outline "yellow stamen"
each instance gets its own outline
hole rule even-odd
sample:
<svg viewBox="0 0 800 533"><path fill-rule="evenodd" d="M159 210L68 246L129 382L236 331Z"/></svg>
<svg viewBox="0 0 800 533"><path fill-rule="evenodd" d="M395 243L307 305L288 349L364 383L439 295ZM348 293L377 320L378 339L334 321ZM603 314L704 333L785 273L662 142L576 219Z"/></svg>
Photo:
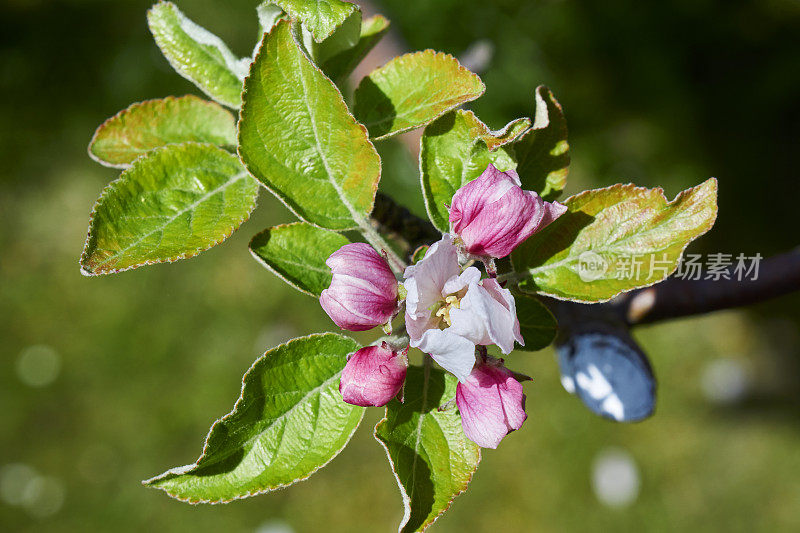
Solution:
<svg viewBox="0 0 800 533"><path fill-rule="evenodd" d="M437 310L435 316L440 317L446 322L448 326L452 326L452 322L450 316L450 312L453 308L460 309L460 300L456 295L452 295L445 298L445 301L443 306Z"/></svg>

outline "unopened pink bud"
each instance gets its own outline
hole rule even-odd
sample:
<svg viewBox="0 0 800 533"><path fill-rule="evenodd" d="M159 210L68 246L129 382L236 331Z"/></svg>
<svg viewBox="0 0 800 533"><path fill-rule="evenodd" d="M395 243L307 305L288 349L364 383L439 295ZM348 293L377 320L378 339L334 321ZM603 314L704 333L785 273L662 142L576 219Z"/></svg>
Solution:
<svg viewBox="0 0 800 533"><path fill-rule="evenodd" d="M353 331L363 331L386 323L393 317L397 309L398 283L385 259L366 243L354 243L345 245L331 255L326 262L333 274L331 285L321 293L320 304L329 316L340 328Z"/></svg>
<svg viewBox="0 0 800 533"><path fill-rule="evenodd" d="M475 256L501 258L510 254L517 246L560 216L566 211L567 207L557 202L546 202L533 191L526 191L521 188L519 177L515 171L501 172L491 164L479 177L460 188L453 197L450 212L450 219L451 232L459 236L467 252Z"/></svg>
<svg viewBox="0 0 800 533"><path fill-rule="evenodd" d="M461 414L462 426L467 438L482 447L495 449L509 432L520 428L527 417L525 410L525 397L522 386L511 371L504 367L501 360L489 358L487 362L483 362L476 365L467 379L456 386L456 403Z"/></svg>
<svg viewBox="0 0 800 533"><path fill-rule="evenodd" d="M360 349L349 359L342 372L339 389L345 402L356 406L382 406L388 403L402 388L406 376L407 364L407 348L399 352L393 351L387 343L383 342L381 346L371 346Z"/></svg>

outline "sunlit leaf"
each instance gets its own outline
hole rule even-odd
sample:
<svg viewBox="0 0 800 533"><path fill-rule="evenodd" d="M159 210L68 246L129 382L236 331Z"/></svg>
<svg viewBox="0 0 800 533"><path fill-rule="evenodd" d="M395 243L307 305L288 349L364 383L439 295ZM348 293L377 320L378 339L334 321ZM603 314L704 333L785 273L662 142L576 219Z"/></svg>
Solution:
<svg viewBox="0 0 800 533"><path fill-rule="evenodd" d="M607 188L583 192L566 200L569 210L539 233L527 240L512 253L512 262L521 279L520 288L529 292L537 292L562 299L589 302L605 301L622 292L653 284L664 279L676 269L682 252L690 242L710 229L715 221L717 209L717 181L712 178L700 185L682 192L672 202L668 202L661 189L648 189L627 185L615 185Z"/></svg>
<svg viewBox="0 0 800 533"><path fill-rule="evenodd" d="M282 7L284 11L301 20L303 24L312 34L316 42L321 42L331 36L336 29L343 24L346 19L360 9L354 4L338 0L274 0L274 3Z"/></svg>
<svg viewBox="0 0 800 533"><path fill-rule="evenodd" d="M517 159L517 169L524 189L536 191L546 200L552 200L558 197L566 184L570 160L566 121L561 107L550 90L540 85L535 91L535 117L533 125L513 146Z"/></svg>
<svg viewBox="0 0 800 533"><path fill-rule="evenodd" d="M223 502L271 491L305 479L332 460L347 444L362 418L365 409L344 403L338 389L340 375L348 355L361 347L351 339L331 332L299 338L270 350L257 360L244 376L241 395L231 412L214 423L206 439L202 454L194 464L174 469L144 482L148 486L159 488L178 499L195 503Z"/></svg>
<svg viewBox="0 0 800 533"><path fill-rule="evenodd" d="M234 55L220 38L188 19L173 3L161 1L148 11L148 23L156 42L164 55L176 71L194 84L210 97L223 104L237 109L241 102L242 81L246 75L250 58L240 59Z"/></svg>
<svg viewBox="0 0 800 533"><path fill-rule="evenodd" d="M404 505L404 515L399 528L399 532L423 531L448 509L455 497L465 490L480 462L480 448L465 437L457 409L453 406L439 410L455 397L457 381L452 375L436 369L409 367L404 392L405 404L394 399L387 405L385 418L375 427L375 436L385 448L400 489Z"/></svg>
<svg viewBox="0 0 800 533"><path fill-rule="evenodd" d="M248 170L302 219L319 226L337 230L351 229L363 223L371 212L380 175L380 158L367 137L365 129L350 114L338 89L302 52L292 36L289 22L281 21L265 38L246 81L239 136L239 151Z"/></svg>
<svg viewBox="0 0 800 533"><path fill-rule="evenodd" d="M332 253L350 242L347 238L338 233L320 228L302 222L272 227L256 235L250 242L250 251L257 260L293 287L312 296L317 296L330 285L332 274L325 262Z"/></svg>
<svg viewBox="0 0 800 533"><path fill-rule="evenodd" d="M119 168L127 168L135 159L157 147L186 142L203 142L223 146L236 146L236 120L232 114L216 103L207 101L192 95L180 97L168 97L134 104L103 123L96 131L89 147L90 156L101 164Z"/></svg>
<svg viewBox="0 0 800 533"><path fill-rule="evenodd" d="M372 72L360 82L355 92L354 116L366 126L372 138L380 139L423 126L462 104L477 98L484 92L485 86L478 76L461 66L457 59L447 54L427 50L397 57Z"/></svg>
<svg viewBox="0 0 800 533"><path fill-rule="evenodd" d="M136 160L118 179L105 188L92 213L87 240L81 259L82 272L86 275L113 273L148 264L173 261L194 256L225 240L249 215L255 206L258 190L258 183L249 176L235 155L213 145L192 143L184 143L155 149L146 156Z"/></svg>
<svg viewBox="0 0 800 533"><path fill-rule="evenodd" d="M502 171L514 169L517 165L508 146L530 123L527 119L516 120L497 132L493 132L470 111L457 110L443 116L425 128L422 138L420 156L421 185L429 218L440 231L449 231L449 214L448 207L455 192L461 187L481 174L491 162ZM494 147L494 151L490 150L487 143Z"/></svg>

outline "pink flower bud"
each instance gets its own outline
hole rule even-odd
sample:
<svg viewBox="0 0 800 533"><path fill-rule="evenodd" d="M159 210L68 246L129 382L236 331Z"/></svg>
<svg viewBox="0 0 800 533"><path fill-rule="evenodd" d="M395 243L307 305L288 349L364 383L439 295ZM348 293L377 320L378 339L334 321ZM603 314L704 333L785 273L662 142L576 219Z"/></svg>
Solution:
<svg viewBox="0 0 800 533"><path fill-rule="evenodd" d="M520 244L532 235L542 229L565 212L567 207L557 202L545 202L534 191L523 191L517 171L500 172L490 163L487 168L479 177L460 188L453 196L449 219L452 233L456 234L461 238L467 252L475 256L501 258L507 256Z"/></svg>
<svg viewBox="0 0 800 533"><path fill-rule="evenodd" d="M490 358L487 361L476 365L466 381L458 383L456 391L456 403L461 415L463 429L467 437L480 446L494 449L509 432L520 428L527 417L524 410L525 400L522 386L511 371L504 367L502 360Z"/></svg>
<svg viewBox="0 0 800 533"><path fill-rule="evenodd" d="M399 352L393 351L387 343L383 342L381 346L371 346L360 349L349 359L342 372L339 389L345 402L356 406L383 406L398 394L404 382L407 368L407 348Z"/></svg>
<svg viewBox="0 0 800 533"><path fill-rule="evenodd" d="M392 318L397 309L398 283L387 262L368 244L354 243L343 246L329 257L325 264L332 269L333 277L330 287L321 292L320 304L329 316L340 328L353 331L363 331L386 323Z"/></svg>

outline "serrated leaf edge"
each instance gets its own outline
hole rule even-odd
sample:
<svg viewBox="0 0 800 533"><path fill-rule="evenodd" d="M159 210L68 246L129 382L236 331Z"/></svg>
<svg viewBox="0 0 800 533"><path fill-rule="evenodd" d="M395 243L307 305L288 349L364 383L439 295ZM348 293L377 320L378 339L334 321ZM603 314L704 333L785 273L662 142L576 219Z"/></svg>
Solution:
<svg viewBox="0 0 800 533"><path fill-rule="evenodd" d="M125 170L131 167L135 161L149 154L153 149L178 144L182 144L195 141L186 141L178 143L169 143L165 145L157 147L142 153L130 163L124 164L115 164L101 159L92 152L92 148L103 130L113 122L125 115L147 105L163 102L179 102L185 100L192 100L204 103L211 107L216 106L223 110L230 115L235 125L236 117L227 109L217 102L212 100L207 100L192 94L180 96L174 96L170 95L162 98L156 98L135 102L105 120L101 125L97 127L88 145L87 150L89 157L96 162L106 167ZM223 146L234 146L233 144Z"/></svg>
<svg viewBox="0 0 800 533"><path fill-rule="evenodd" d="M184 475L199 466L200 461L206 457L209 439L216 426L233 416L242 401L247 377L257 364L265 357L268 352L281 348L295 341L329 336L333 336L351 341L357 345L356 341L346 336L330 332L309 335L292 339L270 349L254 361L243 376L240 395L231 411L213 423L205 439L200 457L192 464L174 468L141 482L145 486L163 491L171 497L177 500L194 505L201 504L221 504L279 490L306 480L319 470L325 467L343 451L362 422L366 409L362 408L359 420L340 449L335 452L329 460L313 469L307 476L298 478L289 483L281 484L271 488L255 491L249 491L244 494L230 498L212 499L202 499L182 498L171 493L165 488L151 485L155 482L170 475ZM324 385L341 375L341 369L339 372L327 380Z"/></svg>
<svg viewBox="0 0 800 533"><path fill-rule="evenodd" d="M156 260L147 260L127 267L110 269L98 272L87 269L84 264L87 259L87 251L91 234L92 226L96 212L107 191L126 178L125 171L118 177L103 188L99 197L94 204L89 219L87 234L79 261L80 271L82 275L89 277L119 273L144 266L165 263L172 263L177 261L194 257L227 240L248 219L257 206L259 188L254 196L252 204L248 212L229 232L225 233L218 239L206 247L201 247L191 251L175 255L168 258ZM233 155L219 147L209 143L186 142L156 148L139 157L136 161L140 161L158 151L167 150L177 146L194 145L213 147L224 152L229 155ZM237 174L237 180L247 178L253 179L246 171Z"/></svg>
<svg viewBox="0 0 800 533"><path fill-rule="evenodd" d="M270 227L258 233L252 237L248 245L248 248L252 256L264 267L286 283L297 290L315 298L319 298L319 296L301 287L297 284L291 281L281 274L260 256L255 252L252 245L256 238L266 233L276 229L300 225L311 225L306 222L300 221L297 222L282 224ZM329 229L312 226L312 227L340 235L342 234Z"/></svg>
<svg viewBox="0 0 800 533"><path fill-rule="evenodd" d="M436 51L432 49L426 49L424 50L405 54L395 57L380 67L376 68L361 80L358 87L354 90L354 101L357 101L359 89L364 80L370 78L374 73L379 73L388 68L393 62L398 61L415 56L430 55L434 58L441 57L454 61L458 72L464 72L478 80L480 86L480 90L475 96L471 96L461 101L455 105L447 108L442 111L428 120L417 125L404 128L378 136L369 138L377 141L386 139L399 134L425 127L447 113L456 109L465 103L475 100L485 94L486 86L478 74L474 73L462 65L456 57L450 54Z"/></svg>
<svg viewBox="0 0 800 533"><path fill-rule="evenodd" d="M436 229L443 233L449 231L449 221L447 226L444 230L437 222L431 211L431 204L434 200L429 195L425 182L425 173L423 167L423 162L428 151L425 147L425 130L419 140L420 145L418 166L419 170L420 189L421 188L426 211L429 219ZM473 140L471 147L473 147L480 142L485 142L481 135L490 135L494 136L495 133L506 133L517 121L524 120L526 117L515 119L510 122L500 130L496 131L492 131L484 122L480 120L472 110L456 109L452 109L448 111L458 114L468 115L473 118L483 132ZM525 130L511 140L499 144L494 148L489 150L492 152L507 144L524 136L528 130ZM463 168L462 170L462 182L463 180Z"/></svg>
<svg viewBox="0 0 800 533"><path fill-rule="evenodd" d="M216 102L232 109L240 109L241 103L237 104L229 101L225 101L220 95L215 95L208 89L202 86L186 72L181 65L177 64L168 54L164 53L160 40L155 34L150 27L150 17L160 5L165 4L172 7L176 11L177 16L181 17L218 38L224 46L228 48L224 41L208 30L198 25L192 21L172 2L165 0L160 0L147 11L148 27L157 45L165 58L173 69L182 77L194 85L207 96ZM230 69L230 65L224 65L232 75L238 79L242 80L237 73ZM234 58L238 58L233 53L228 50ZM238 60L240 61L247 58L243 58Z"/></svg>
<svg viewBox="0 0 800 533"><path fill-rule="evenodd" d="M344 107L347 115L363 132L366 142L371 146L378 158L378 178L372 187L372 199L366 216L354 212L354 208L347 202L343 202L353 216L355 225L336 229L322 226L306 219L298 212L290 202L288 198L284 198L281 192L256 177L250 170L249 165L241 150L241 127L238 128L237 143L237 154L250 175L276 198L291 212L300 220L315 227L337 232L342 232L360 229L362 224L369 224L368 218L374 207L375 198L382 175L382 161L370 138L366 127L355 118L348 107L340 90L336 85L308 56L301 45L297 42L294 33L290 31L291 38L300 53L316 71L332 84L340 101ZM241 123L245 107L245 96L247 92L247 82L252 74L252 70L244 80L242 95L242 105L239 111L238 125ZM260 56L266 40L272 32L264 34L257 53L254 57L253 64L255 64ZM286 20L279 20L272 29L282 24L291 24ZM328 180L339 193L339 185L330 180Z"/></svg>
<svg viewBox="0 0 800 533"><path fill-rule="evenodd" d="M546 296L561 301L566 301L587 304L602 303L607 302L622 294L635 290L650 287L665 280L677 270L679 261L689 244L712 229L718 215L718 205L717 201L718 181L714 176L698 185L682 191L670 202L664 194L663 188L659 187L651 189L644 187L637 186L631 183L623 184L617 184L602 188L584 191L565 200L565 204L586 195L619 187L635 191L652 191L658 194L668 207L692 192L711 183L714 193L714 207L713 216L707 221L707 227L684 244L679 254L675 266L662 278L652 282L622 290L608 298L591 300L569 297L542 290L530 291L518 285L517 289L526 294ZM563 261L549 265L547 270L565 265L572 261ZM516 270L512 257L512 267Z"/></svg>
<svg viewBox="0 0 800 533"><path fill-rule="evenodd" d="M403 501L404 509L404 515L398 528L398 533L402 533L404 527L410 519L411 515L410 497L407 493L397 472L388 447L384 441L377 436L378 428L384 424L388 423L388 405L384 411L384 416L375 426L373 430L373 436L384 449L391 469ZM451 507L456 498L466 490L473 478L479 464L482 458L482 449L477 445L478 457L477 455L476 469L471 471L468 478L461 489L451 497L446 506L434 517L428 522L423 524L417 531L423 532L434 523ZM424 411L427 399L429 372L430 368L425 366L425 378L424 392L422 400L422 408ZM422 418L419 421L417 432L421 432ZM419 446L419 437L418 435L417 446ZM418 454L418 449L413 450ZM420 413L420 417L426 416Z"/></svg>

